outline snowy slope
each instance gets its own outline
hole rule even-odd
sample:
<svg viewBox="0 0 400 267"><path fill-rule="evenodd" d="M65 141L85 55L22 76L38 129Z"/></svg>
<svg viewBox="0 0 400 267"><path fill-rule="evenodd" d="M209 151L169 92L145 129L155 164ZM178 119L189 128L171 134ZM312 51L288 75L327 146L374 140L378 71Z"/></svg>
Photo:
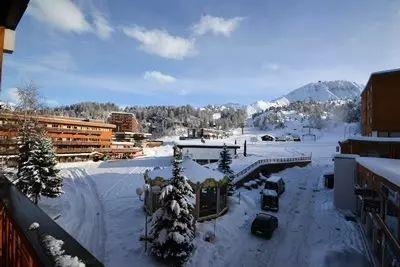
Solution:
<svg viewBox="0 0 400 267"><path fill-rule="evenodd" d="M282 97L272 101L266 101L260 100L254 103L249 105L246 107L247 113L249 117L254 114L257 113L264 111L272 107L282 107L287 105L291 102L287 99L288 98Z"/></svg>
<svg viewBox="0 0 400 267"><path fill-rule="evenodd" d="M292 91L285 96L288 100L292 102L297 101L308 101L310 100L319 101L338 100L353 99L359 96L363 87L357 83L353 82L339 80L337 81L325 81L314 83L310 83Z"/></svg>
<svg viewBox="0 0 400 267"><path fill-rule="evenodd" d="M299 101L308 101L312 100L318 102L333 101L338 101L354 99L359 97L362 90L363 86L354 82L339 80L335 81L321 81L314 83L310 83L298 88L283 96L272 101L268 101L260 100L251 104L246 107L248 116L250 117L254 114L264 111L272 107L283 107L288 105L292 102Z"/></svg>

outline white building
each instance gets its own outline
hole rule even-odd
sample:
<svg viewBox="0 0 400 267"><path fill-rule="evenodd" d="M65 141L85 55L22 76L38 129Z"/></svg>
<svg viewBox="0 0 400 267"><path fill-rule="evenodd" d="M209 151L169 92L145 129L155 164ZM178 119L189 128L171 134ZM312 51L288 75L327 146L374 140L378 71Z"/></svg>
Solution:
<svg viewBox="0 0 400 267"><path fill-rule="evenodd" d="M216 162L220 159L220 153L225 145L226 145L232 157L233 157L237 154L237 150L241 147L238 145L225 143L220 141L212 140L185 140L176 142L176 146L181 149L183 156L188 156L200 164L206 164Z"/></svg>

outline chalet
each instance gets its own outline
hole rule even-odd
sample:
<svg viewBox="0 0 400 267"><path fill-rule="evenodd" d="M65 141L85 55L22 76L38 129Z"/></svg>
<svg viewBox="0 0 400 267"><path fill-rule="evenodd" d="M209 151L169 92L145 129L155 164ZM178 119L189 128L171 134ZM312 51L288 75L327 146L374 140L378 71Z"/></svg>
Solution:
<svg viewBox="0 0 400 267"><path fill-rule="evenodd" d="M183 171L183 175L188 178L190 184L194 190L195 196L195 206L194 215L196 219L200 221L217 217L225 213L228 209L228 205L227 196L228 192L227 188L228 184L228 180L221 172L212 170L200 165L188 157L184 157L182 165ZM151 214L160 207L159 196L162 186L170 180L172 176L172 166L168 166L163 168L151 171L147 173L146 183L148 186L145 192L145 199L144 203L146 211Z"/></svg>
<svg viewBox="0 0 400 267"><path fill-rule="evenodd" d="M183 155L188 156L200 164L207 164L219 161L220 153L225 144L232 157L236 155L238 150L241 147L237 145L224 143L220 141L212 140L183 140L176 143L176 145L181 151Z"/></svg>

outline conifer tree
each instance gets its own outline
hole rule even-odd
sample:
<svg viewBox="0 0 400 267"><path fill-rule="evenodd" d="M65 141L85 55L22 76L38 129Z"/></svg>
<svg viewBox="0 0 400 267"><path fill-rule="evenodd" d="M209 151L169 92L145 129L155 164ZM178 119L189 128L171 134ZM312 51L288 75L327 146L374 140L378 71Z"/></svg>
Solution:
<svg viewBox="0 0 400 267"><path fill-rule="evenodd" d="M232 164L232 159L228 149L226 145L224 144L222 151L220 153L220 157L219 161L218 168L224 174L229 176L233 174L233 172L230 167L231 162Z"/></svg>
<svg viewBox="0 0 400 267"><path fill-rule="evenodd" d="M195 222L192 213L194 208L193 203L194 196L192 189L187 180L182 174L182 156L179 150L176 149L176 153L173 160L172 177L168 184L163 185L160 196L161 206L153 215L150 234L152 238L152 246L151 250L152 254L170 264L177 266L183 265L190 255L194 247L192 243L194 236L194 226Z"/></svg>
<svg viewBox="0 0 400 267"><path fill-rule="evenodd" d="M17 188L36 204L38 203L41 195L49 197L56 197L61 194L62 180L58 175L58 170L55 168L56 160L51 141L45 137L43 131L31 120L25 120L19 132L18 140L19 150L18 167L17 178L15 182Z"/></svg>

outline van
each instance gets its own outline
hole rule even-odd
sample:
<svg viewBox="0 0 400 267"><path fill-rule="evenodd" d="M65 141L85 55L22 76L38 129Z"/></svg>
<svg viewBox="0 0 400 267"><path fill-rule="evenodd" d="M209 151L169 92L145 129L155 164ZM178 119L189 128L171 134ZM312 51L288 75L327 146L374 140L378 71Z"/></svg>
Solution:
<svg viewBox="0 0 400 267"><path fill-rule="evenodd" d="M270 177L269 177L265 183L265 184L264 188L266 189L275 190L279 196L280 195L285 191L285 184L281 176L272 176Z"/></svg>

